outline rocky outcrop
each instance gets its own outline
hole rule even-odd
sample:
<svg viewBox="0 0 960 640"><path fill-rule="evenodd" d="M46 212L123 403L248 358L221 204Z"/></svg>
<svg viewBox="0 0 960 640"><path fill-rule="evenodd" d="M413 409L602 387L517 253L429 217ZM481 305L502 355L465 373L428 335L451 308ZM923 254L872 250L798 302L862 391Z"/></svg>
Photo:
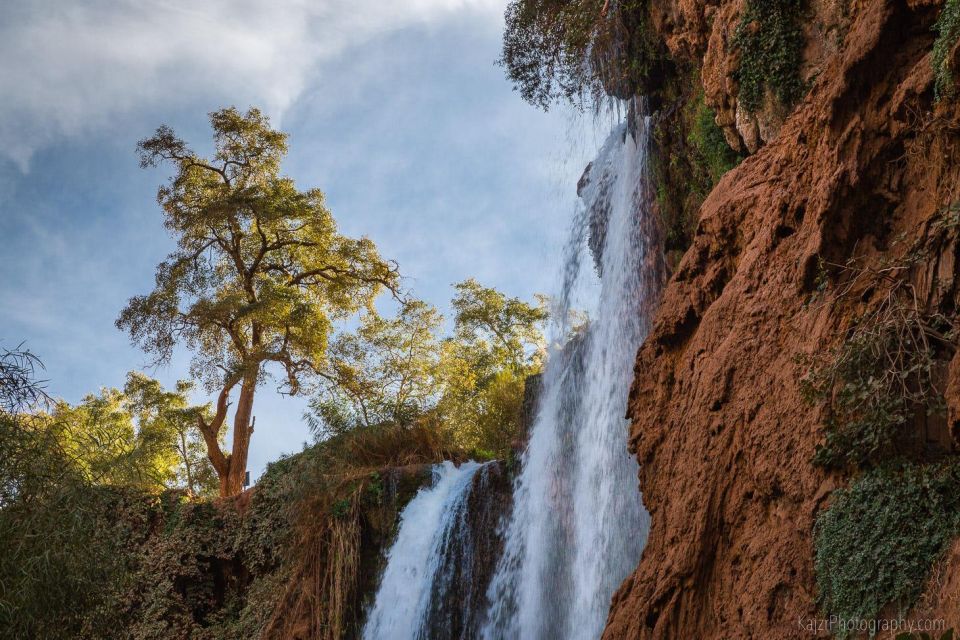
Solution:
<svg viewBox="0 0 960 640"><path fill-rule="evenodd" d="M653 524L638 570L625 581L613 600L605 638L796 638L804 634L797 622L817 617L812 541L815 517L842 479L810 464L822 436L822 416L801 397L799 355L816 353L838 342L864 299L833 305L810 304L824 264L841 265L853 255L873 265L902 255L946 204L956 201L960 174L960 115L954 103L934 104L930 55L940 3L918 0L811 3L802 74L813 86L793 112L776 115L768 100L755 116L743 118L733 74L738 62L730 41L745 5L741 1L701 3L688 0L652 0L655 23L675 58L693 63L701 58L704 90L731 142L757 152L725 175L703 203L692 242L666 288L652 331L639 352L630 400L630 445L641 465L640 484ZM945 243L909 276L925 297L955 304L956 244ZM953 580L937 593L938 602L953 602L957 595ZM947 393L952 416L956 416L960 393ZM956 608L942 607L951 624L960 624Z"/></svg>
<svg viewBox="0 0 960 640"><path fill-rule="evenodd" d="M433 593L443 595L432 600L427 615L427 626L431 638L479 638L487 605L486 593L503 548L502 521L510 512L512 496L511 476L505 463L494 461L483 466L474 476L458 528L446 543L447 548L435 579Z"/></svg>

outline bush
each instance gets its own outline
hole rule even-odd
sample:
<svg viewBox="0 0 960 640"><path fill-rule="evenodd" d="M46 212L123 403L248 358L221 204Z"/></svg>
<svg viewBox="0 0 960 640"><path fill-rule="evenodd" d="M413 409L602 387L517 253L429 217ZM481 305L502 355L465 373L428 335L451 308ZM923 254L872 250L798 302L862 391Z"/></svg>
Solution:
<svg viewBox="0 0 960 640"><path fill-rule="evenodd" d="M804 39L800 24L803 10L803 0L748 0L745 12L736 28L733 42L741 51L740 65L735 77L740 85L738 99L745 109L752 112L760 109L763 105L766 90L771 89L783 106L789 109L806 93L806 86L800 76Z"/></svg>
<svg viewBox="0 0 960 640"><path fill-rule="evenodd" d="M960 36L960 0L946 0L944 7L933 29L938 33L933 48L932 63L935 82L935 100L954 97L956 93L953 71L949 66L947 58Z"/></svg>
<svg viewBox="0 0 960 640"><path fill-rule="evenodd" d="M136 559L136 550L147 535L151 506L151 498L138 491L107 487L92 487L77 483L64 483L48 488L44 496L26 502L19 501L0 509L0 616L0 638L20 639L99 638L112 637L124 612L119 605L119 595L127 581Z"/></svg>
<svg viewBox="0 0 960 640"><path fill-rule="evenodd" d="M257 637L269 618L280 590L275 583L283 578L283 562L291 531L287 483L296 480L267 473L264 484L253 491L248 508L241 510L235 501L197 501L173 490L156 496L138 490L67 483L28 503L19 502L0 510L0 575L0 638L132 638L138 640L196 637L213 638Z"/></svg>
<svg viewBox="0 0 960 640"><path fill-rule="evenodd" d="M951 350L952 322L943 315L925 312L918 307L911 285L897 280L878 304L858 319L842 344L821 357L803 360L811 368L801 381L802 392L810 403L826 402L829 412L826 422L826 441L815 451L814 464L833 468L874 466L901 453L909 434L905 429L919 409L931 414L944 411L944 401L935 373L938 360L943 358L943 352Z"/></svg>
<svg viewBox="0 0 960 640"><path fill-rule="evenodd" d="M724 173L737 165L742 159L727 143L722 130L715 122L715 113L705 103L698 72L694 71L673 87L678 93L672 100L683 105L674 117L656 117L652 131L654 152L650 158L654 181L657 187L656 197L661 228L664 234L664 245L667 252L684 252L689 245L695 231L700 206ZM697 91L691 91L691 87L697 87Z"/></svg>
<svg viewBox="0 0 960 640"><path fill-rule="evenodd" d="M862 476L848 488L835 491L830 506L818 516L815 529L815 566L819 603L824 613L846 619L872 620L886 607L892 603L902 615L916 600L922 591L931 568L954 536L960 533L960 494L956 489L960 480L960 463L953 463L933 466L906 465L898 469L875 469Z"/></svg>
<svg viewBox="0 0 960 640"><path fill-rule="evenodd" d="M696 151L711 181L711 187L716 184L725 173L736 166L740 161L740 157L728 144L722 130L716 123L716 113L706 105L702 93L694 103L694 110L692 126L688 138L688 142Z"/></svg>

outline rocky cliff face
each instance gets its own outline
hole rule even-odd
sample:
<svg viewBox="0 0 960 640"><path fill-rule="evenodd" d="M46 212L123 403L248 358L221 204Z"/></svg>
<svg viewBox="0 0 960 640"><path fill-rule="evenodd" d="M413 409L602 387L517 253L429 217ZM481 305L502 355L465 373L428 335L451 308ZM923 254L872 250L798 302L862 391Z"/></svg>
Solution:
<svg viewBox="0 0 960 640"><path fill-rule="evenodd" d="M960 113L953 101L934 102L931 56L941 3L918 0L815 0L803 9L800 79L810 91L790 110L768 90L752 113L743 105L737 30L763 28L741 19L748 6L742 1L652 0L654 23L674 59L693 67L702 59L700 82L730 145L753 154L722 178L700 207L692 240L664 292L653 330L639 352L630 402L630 445L641 465L640 483L653 526L640 565L614 597L605 638L792 638L804 635L797 621L818 617L813 562L813 530L816 516L846 477L811 465L816 446L823 440L823 410L802 398L798 357L820 353L837 343L878 287L830 305L810 304L824 278L845 278L822 265L842 265L852 257L879 268L930 233L932 220L958 198ZM907 276L927 305L955 308L956 242L949 238L936 242L929 258L911 266ZM930 587L925 601L952 625L960 624L958 609L948 606L959 594L955 580ZM960 366L954 357L947 396L949 424L958 415ZM953 446L944 425L932 425L926 437Z"/></svg>

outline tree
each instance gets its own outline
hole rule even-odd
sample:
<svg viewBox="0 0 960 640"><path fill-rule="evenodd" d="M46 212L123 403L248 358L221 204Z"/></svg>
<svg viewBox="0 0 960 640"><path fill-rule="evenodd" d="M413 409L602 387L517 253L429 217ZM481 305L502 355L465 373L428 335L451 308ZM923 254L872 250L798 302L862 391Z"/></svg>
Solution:
<svg viewBox="0 0 960 640"><path fill-rule="evenodd" d="M454 431L460 444L477 455L488 457L506 455L521 426L523 397L526 378L541 368L544 351L543 324L548 316L545 297L537 296L535 305L509 297L494 289L480 285L476 280L469 279L454 286L457 292L451 303L455 311L454 336L444 342L439 369L443 387L443 393L437 408L443 422Z"/></svg>
<svg viewBox="0 0 960 640"><path fill-rule="evenodd" d="M188 395L193 388L193 383L185 380L178 381L173 391L166 391L158 381L138 372L129 372L124 389L128 410L136 420L140 436L159 440L175 452L178 461L174 469L173 485L185 488L193 496L215 494L217 490L216 474L206 455L205 443L197 427L198 420L210 421L212 412L210 405L190 406Z"/></svg>
<svg viewBox="0 0 960 640"><path fill-rule="evenodd" d="M45 403L50 399L43 387L43 381L38 381L35 375L38 369L43 369L43 365L39 358L21 345L13 349L0 349L0 412L15 414L27 407Z"/></svg>
<svg viewBox="0 0 960 640"><path fill-rule="evenodd" d="M457 293L451 302L455 312L455 337L459 343L476 352L473 357L488 360L493 368L508 367L520 373L531 365L539 366L539 361L543 354L544 342L542 327L548 315L545 297L536 295L537 304L530 304L518 298L509 298L495 289L483 286L473 279L469 279L455 285Z"/></svg>
<svg viewBox="0 0 960 640"><path fill-rule="evenodd" d="M36 373L44 368L42 362L21 344L13 349L0 349L0 513L19 497L38 493L53 479L60 477L70 465L55 447L56 443L35 427L37 421L34 412L48 407L51 401Z"/></svg>
<svg viewBox="0 0 960 640"><path fill-rule="evenodd" d="M525 378L539 369L543 346L542 325L547 315L544 298L532 305L470 280L455 285L456 293L452 303L455 313L454 334L441 341L438 334L443 319L432 307L416 300L405 305L393 320L371 313L364 316L355 332L342 334L330 345L329 358L311 403L311 414L307 416L318 436L329 437L356 428L389 424L411 426L421 417L447 431L459 446L479 456L490 457L507 454L520 426Z"/></svg>
<svg viewBox="0 0 960 640"><path fill-rule="evenodd" d="M438 332L443 317L432 307L421 301L408 301L403 306L395 319L386 319L373 311L364 315L356 332L342 334L331 344L328 361L321 374L316 395L311 402L312 415L307 416L315 431L324 436L334 435L358 426L365 427L386 423L406 424L422 413L435 401L438 389L435 373L439 352Z"/></svg>
<svg viewBox="0 0 960 640"><path fill-rule="evenodd" d="M183 344L193 352L191 370L217 397L212 419L196 418L211 462L219 478L221 495L234 495L242 489L247 463L255 391L264 379L266 365L273 363L282 369L284 392L298 394L306 377L321 369L333 324L370 305L385 288L398 295L399 278L396 265L381 258L371 239L352 239L340 234L320 190L299 191L292 180L279 174L281 161L287 150L286 135L270 128L268 119L254 108L242 114L232 107L210 114L215 152L209 160L195 153L165 125L138 145L142 167L170 163L177 173L157 192L167 228L177 239L177 248L156 269L156 288L149 295L133 297L117 319L117 326L129 333L133 342L154 356L156 364L169 362L176 345ZM220 439L233 391L238 389L230 454L221 450Z"/></svg>
<svg viewBox="0 0 960 640"><path fill-rule="evenodd" d="M563 99L580 108L590 99L596 107L607 94L625 99L638 95L651 95L662 89L664 78L675 72L664 44L651 24L650 3L636 0L510 0L505 11L505 26L500 64L505 67L507 75L526 101L545 110L554 102Z"/></svg>

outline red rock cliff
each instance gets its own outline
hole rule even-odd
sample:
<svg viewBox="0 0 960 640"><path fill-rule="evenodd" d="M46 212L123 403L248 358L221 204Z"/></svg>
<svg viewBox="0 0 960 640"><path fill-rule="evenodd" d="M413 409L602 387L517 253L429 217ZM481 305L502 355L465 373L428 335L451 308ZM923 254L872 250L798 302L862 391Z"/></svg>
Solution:
<svg viewBox="0 0 960 640"><path fill-rule="evenodd" d="M665 290L653 330L639 352L630 403L630 445L641 465L640 483L653 525L640 565L614 597L605 638L804 638L797 619L817 616L812 535L815 516L842 478L831 476L810 464L816 445L823 440L821 415L801 399L797 354L812 354L835 344L849 322L852 308L807 305L815 286L820 257L839 264L854 254L876 261L898 251L895 236L917 237L945 203L956 201L960 178L957 144L960 118L953 102L934 103L931 52L935 33L931 30L943 3L903 0L813 1L804 31L803 77L811 82L810 92L788 115L768 106L751 116L737 104L736 53L730 43L745 3L653 0L655 24L675 59L702 62L702 84L729 141L754 153L724 177L703 203L692 241ZM954 296L956 246L949 242L912 278L926 296ZM957 415L957 393L948 397L951 419ZM960 623L960 610L946 606L953 625Z"/></svg>

